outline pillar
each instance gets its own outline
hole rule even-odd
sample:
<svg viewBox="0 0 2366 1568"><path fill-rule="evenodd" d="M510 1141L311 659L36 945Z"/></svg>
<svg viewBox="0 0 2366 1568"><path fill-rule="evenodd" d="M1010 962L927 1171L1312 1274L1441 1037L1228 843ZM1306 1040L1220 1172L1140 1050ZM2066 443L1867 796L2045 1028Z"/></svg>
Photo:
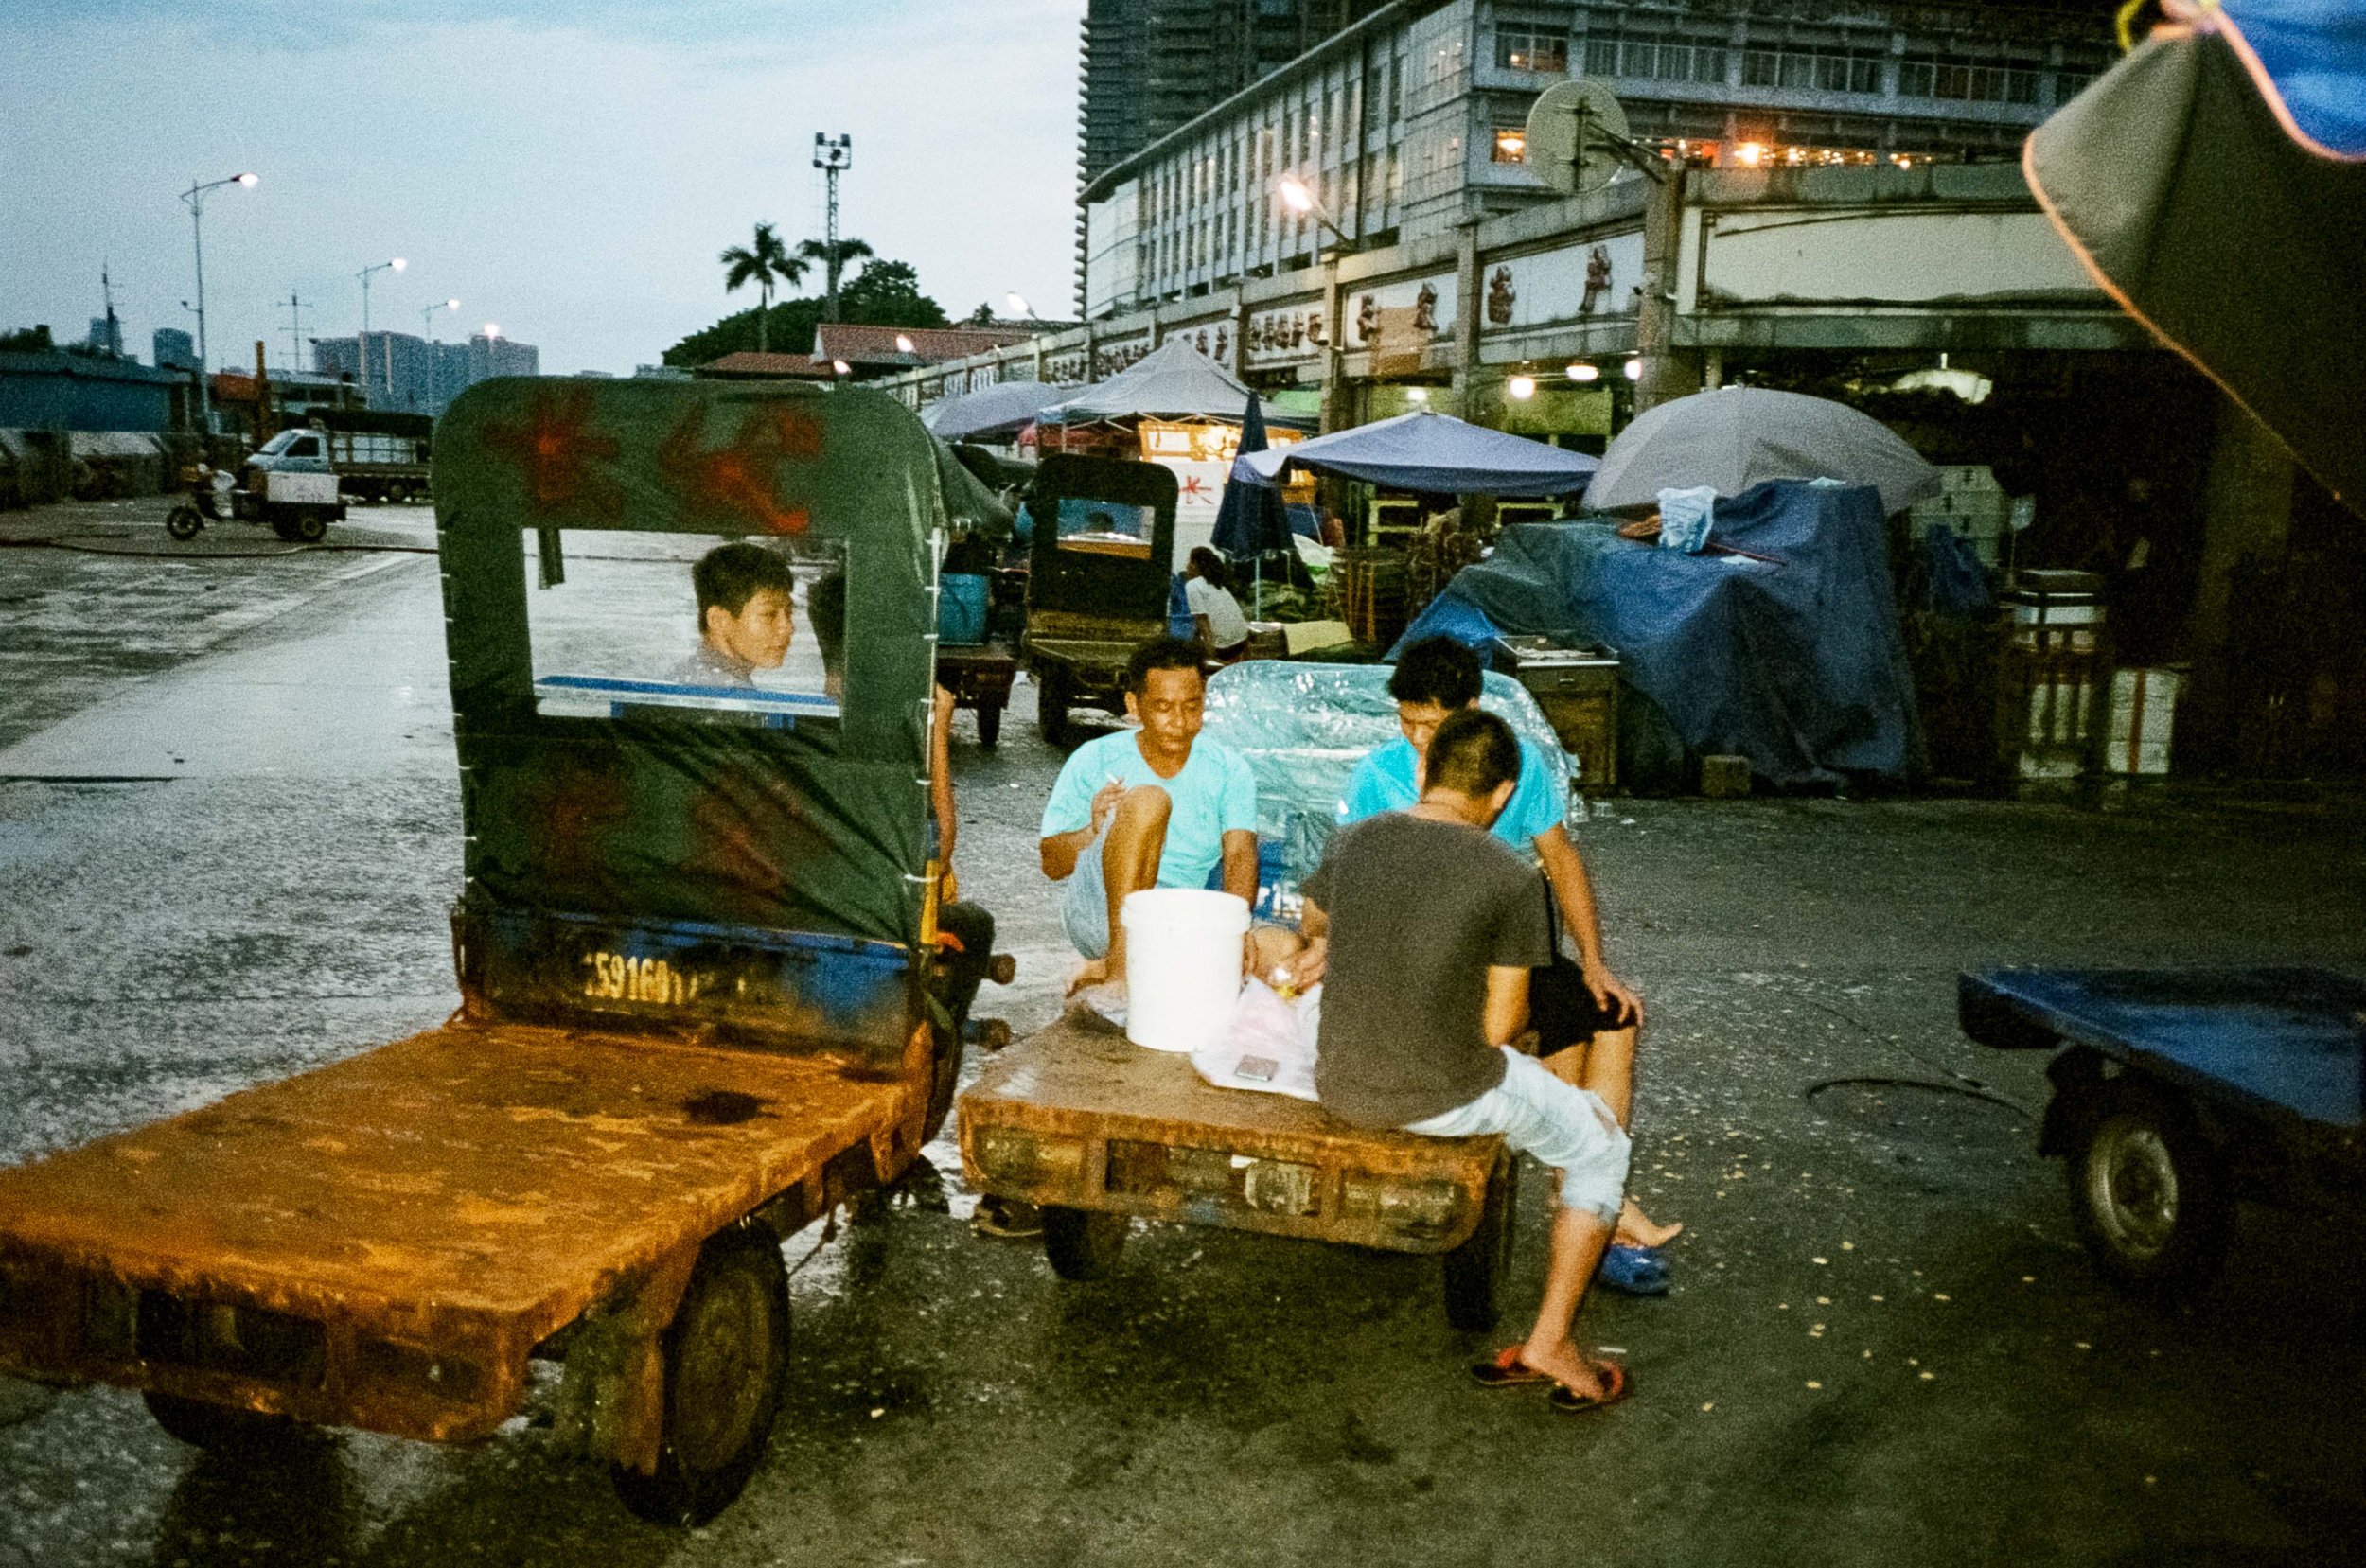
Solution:
<svg viewBox="0 0 2366 1568"><path fill-rule="evenodd" d="M2218 397L2210 461L2204 484L2203 544L2193 605L2181 646L2193 675L2178 715L2181 755L2205 763L2229 761L2235 712L2243 699L2244 673L2231 666L2228 648L2234 614L2231 598L2234 573L2247 557L2279 558L2286 550L2295 473L2294 459L2277 438L2231 398Z"/></svg>

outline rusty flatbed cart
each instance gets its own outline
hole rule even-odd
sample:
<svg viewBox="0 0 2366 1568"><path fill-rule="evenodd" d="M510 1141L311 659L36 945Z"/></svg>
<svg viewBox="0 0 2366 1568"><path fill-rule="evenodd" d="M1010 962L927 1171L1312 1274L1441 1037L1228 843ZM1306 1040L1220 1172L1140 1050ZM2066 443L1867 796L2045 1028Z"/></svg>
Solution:
<svg viewBox="0 0 2366 1568"><path fill-rule="evenodd" d="M981 747L991 749L998 745L1001 721L1018 669L1016 658L1005 643L992 640L979 644L939 644L936 662L937 681L954 695L957 707L972 709L976 715Z"/></svg>
<svg viewBox="0 0 2366 1568"><path fill-rule="evenodd" d="M1306 1102L1275 1094L1219 1089L1202 1081L1186 1057L1139 1048L1098 1020L1075 1013L993 1059L959 1103L960 1140L967 1181L981 1193L1041 1205L1047 1255L1056 1273L1068 1279L1096 1278L1115 1262L1135 1217L1205 1224L1395 1251L1444 1255L1446 1316L1457 1329L1484 1330L1497 1322L1499 1283L1510 1255L1518 1167L1499 1137L1442 1138L1356 1129Z"/></svg>
<svg viewBox="0 0 2366 1568"><path fill-rule="evenodd" d="M1124 669L1135 646L1166 631L1177 489L1173 471L1155 464L1054 454L1040 462L1027 501L1033 525L1021 652L1038 690L1038 725L1044 739L1056 747L1068 744L1071 709L1096 706L1121 716Z"/></svg>
<svg viewBox="0 0 2366 1568"><path fill-rule="evenodd" d="M695 1522L729 1503L761 1458L778 1403L789 1327L781 1239L854 1193L897 1178L949 1109L959 1051L931 992L934 877L924 858L931 537L947 520L927 436L901 406L864 391L507 379L471 388L443 419L436 497L468 854L453 931L463 1005L448 1025L158 1123L0 1172L0 1369L52 1382L102 1382L141 1390L167 1429L198 1444L251 1442L296 1423L346 1425L438 1442L484 1438L521 1408L531 1359L559 1359L558 1437L612 1467L625 1500L652 1519ZM698 688L624 680L603 700L597 674L540 679L555 593L571 566L609 599L655 604L676 659L693 631L686 573L700 539L620 548L623 528L646 534L772 533L841 552L850 588L842 704L742 691L699 712ZM612 646L606 637L556 644L568 655Z"/></svg>

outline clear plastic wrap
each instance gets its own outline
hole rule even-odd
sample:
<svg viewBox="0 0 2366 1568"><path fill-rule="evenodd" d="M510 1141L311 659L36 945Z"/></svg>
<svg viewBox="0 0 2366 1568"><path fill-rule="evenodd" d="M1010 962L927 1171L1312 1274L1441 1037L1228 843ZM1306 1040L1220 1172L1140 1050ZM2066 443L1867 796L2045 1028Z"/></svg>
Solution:
<svg viewBox="0 0 2366 1568"><path fill-rule="evenodd" d="M1252 661L1225 668L1208 683L1204 734L1232 748L1249 762L1257 781L1261 871L1260 912L1296 918L1296 886L1317 866L1334 826L1349 773L1362 756L1400 736L1395 701L1386 690L1393 666ZM1505 718L1545 761L1564 803L1568 797L1574 766L1530 695L1510 676L1488 672L1481 705Z"/></svg>

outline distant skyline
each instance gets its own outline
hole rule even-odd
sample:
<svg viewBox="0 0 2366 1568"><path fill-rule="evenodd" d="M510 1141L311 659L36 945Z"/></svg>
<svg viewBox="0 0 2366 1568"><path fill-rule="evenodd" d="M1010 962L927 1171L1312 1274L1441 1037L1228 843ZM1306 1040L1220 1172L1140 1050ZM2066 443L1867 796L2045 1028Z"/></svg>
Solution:
<svg viewBox="0 0 2366 1568"><path fill-rule="evenodd" d="M841 230L916 268L922 288L956 317L1015 290L1049 316L1066 315L1071 292L1078 28L1085 0L1011 0L993 6L839 0L327 0L301 9L264 0L207 0L201 16L177 0L11 0L0 15L0 329L47 322L61 341L79 340L100 305L101 263L112 273L127 346L144 357L152 327L194 327L189 215L176 196L191 183L253 170L260 184L209 194L204 220L207 334L215 368L249 366L259 337L274 368L290 359L287 296L301 292L305 338L352 335L361 326L360 267L401 255L408 270L372 278L371 327L419 333L422 308L456 296L461 309L435 311L433 334L458 342L490 323L540 348L545 372L629 371L685 335L756 302L752 288L726 296L715 254L769 219L791 243L821 234L821 181L808 164L815 132L852 133L856 166L841 183Z"/></svg>

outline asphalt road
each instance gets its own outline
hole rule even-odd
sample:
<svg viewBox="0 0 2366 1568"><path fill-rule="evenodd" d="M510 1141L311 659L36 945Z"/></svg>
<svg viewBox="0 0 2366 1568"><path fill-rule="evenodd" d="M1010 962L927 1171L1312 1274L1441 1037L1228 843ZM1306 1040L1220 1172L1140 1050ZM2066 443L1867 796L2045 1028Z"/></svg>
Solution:
<svg viewBox="0 0 2366 1568"><path fill-rule="evenodd" d="M1554 1417L1536 1397L1474 1389L1461 1368L1492 1343L1445 1327L1434 1263L1179 1227L1139 1228L1115 1278L1064 1286L1031 1245L974 1239L949 1150L945 1209L907 1205L838 1235L796 1238L791 1393L769 1457L740 1503L704 1530L664 1532L626 1514L600 1475L556 1459L530 1420L468 1450L341 1434L266 1465L196 1453L161 1434L131 1395L0 1386L0 1564L1279 1564L2261 1562L2349 1560L2366 1533L2358 1236L2247 1210L2227 1278L2181 1311L2136 1303L2104 1285L2072 1240L2058 1171L2033 1154L2041 1062L1978 1051L1953 1031L1953 974L1988 962L2322 961L2366 971L2366 906L2356 819L2340 807L2234 800L2108 815L1986 802L1601 802L1579 833L1608 908L1615 957L1651 1002L1638 1115L1637 1194L1655 1214L1685 1220L1669 1298L1589 1300L1580 1337L1627 1354L1636 1397L1602 1415ZM444 912L458 885L458 819L436 590L426 514L377 508L331 537L380 551L290 552L258 531L161 557L152 502L0 520L0 1160L24 1159L435 1023L454 1005ZM958 730L964 887L997 909L1023 978L984 1001L1023 1031L1052 1016L1064 953L1031 840L1057 757L1033 738L1024 688L997 754ZM1543 1182L1525 1183L1513 1311L1533 1305L1543 1242Z"/></svg>

